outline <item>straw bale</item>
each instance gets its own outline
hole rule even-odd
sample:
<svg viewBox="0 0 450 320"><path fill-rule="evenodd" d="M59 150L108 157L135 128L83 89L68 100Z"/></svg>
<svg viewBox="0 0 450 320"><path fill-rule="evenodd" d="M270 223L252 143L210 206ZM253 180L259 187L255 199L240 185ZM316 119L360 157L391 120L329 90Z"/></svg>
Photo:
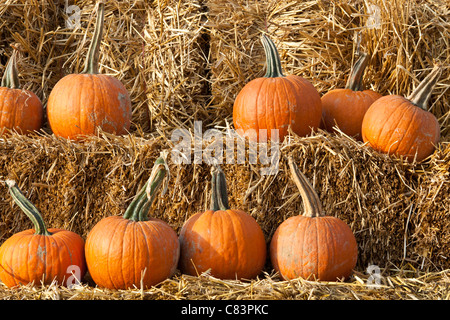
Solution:
<svg viewBox="0 0 450 320"><path fill-rule="evenodd" d="M259 38L262 33L268 33L278 47L285 74L295 74L310 80L321 95L332 89L345 86L348 75L360 52L367 52L371 58L364 77L366 88L375 90L384 95L391 94L409 95L419 82L431 69L434 63L441 63L444 67L444 72L432 95L429 108L440 120L443 136L449 135L450 119L449 107L450 61L450 34L449 7L442 1L377 0L363 1L302 1L284 0L252 1L234 0L228 1L208 0L211 35L211 68L212 106L230 122L232 106L236 96L245 84L256 77L263 76L265 57Z"/></svg>
<svg viewBox="0 0 450 320"><path fill-rule="evenodd" d="M426 270L441 270L449 267L448 252L448 217L450 213L448 206L448 177L429 174L421 176L424 166L417 166L377 153L343 134L339 136L321 131L308 138L291 137L280 145L281 153L278 171L273 175L262 175L260 169L266 166L260 163L251 163L248 153L245 163L223 163L222 167L227 177L230 206L244 210L254 217L260 225L268 243L279 224L289 217L302 212L302 204L299 194L288 173L286 156L292 155L300 168L311 181L323 204L324 211L345 221L354 231L359 247L358 269L365 268L372 263L384 268L388 264L400 265L409 262ZM148 177L154 162L162 150L173 150L174 143L163 136L138 137L133 135L118 137L103 133L82 143L75 143L46 134L27 137L16 134L0 140L0 180L13 179L42 213L49 226L67 228L85 237L89 231L101 218L111 215L121 215ZM210 166L207 162L184 164L175 163L171 155L168 159L170 178L168 192L154 203L152 215L166 221L178 232L190 216L209 207ZM0 190L0 242L24 228L31 228L31 223L13 203L5 185ZM429 163L442 163L448 156L448 150L438 149ZM428 221L411 213L437 211L435 215L428 214ZM437 192L435 199L430 199L430 192ZM195 151L195 139L192 139L191 150ZM434 179L432 184L426 179ZM418 260L418 256L428 258Z"/></svg>
<svg viewBox="0 0 450 320"><path fill-rule="evenodd" d="M203 25L205 18L199 1L182 2L178 1L136 1L107 1L105 8L105 21L102 43L100 49L99 72L113 76L120 80L128 90L132 102L133 122L131 131L138 132L171 129L191 117L205 117L204 107L205 93L205 73L206 57L203 51L204 43ZM93 32L96 19L96 0L69 1L69 5L74 4L80 8L80 23L78 28L69 28L65 21L74 21L74 12L66 12L66 6L64 2L22 0L18 1L1 0L0 5L0 39L1 75L11 54L10 43L20 43L21 57L18 65L20 80L24 88L34 91L45 105L51 90L58 80L67 74L81 72L84 66L86 55ZM46 122L46 130L50 132Z"/></svg>
<svg viewBox="0 0 450 320"><path fill-rule="evenodd" d="M430 162L429 167L420 174L417 191L418 195L417 202L409 218L410 223L413 227L406 230L410 233L408 245L412 246L414 254L408 256L418 264L424 264L430 261L438 269L447 266L450 255L450 147L450 143L442 143L436 157L433 157ZM408 248L405 250L412 250Z"/></svg>
<svg viewBox="0 0 450 320"><path fill-rule="evenodd" d="M175 1L155 1L153 6L147 10L147 20L143 35L145 42L142 61L143 67L142 76L146 79L147 91L146 97L149 105L151 129L168 130L179 127L193 128L193 121L198 120L208 121L210 116L206 109L209 96L207 90L207 61L208 57L207 48L208 44L204 26L207 20L206 14L200 1Z"/></svg>

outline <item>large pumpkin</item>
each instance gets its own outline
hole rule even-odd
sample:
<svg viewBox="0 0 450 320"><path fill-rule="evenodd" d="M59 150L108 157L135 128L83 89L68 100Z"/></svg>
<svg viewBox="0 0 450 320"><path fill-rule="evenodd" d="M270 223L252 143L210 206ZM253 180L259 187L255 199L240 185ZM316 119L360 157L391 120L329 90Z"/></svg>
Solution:
<svg viewBox="0 0 450 320"><path fill-rule="evenodd" d="M278 130L278 137L281 142L287 134L290 127L293 132L301 137L309 134L320 125L322 108L319 93L309 81L297 75L283 75L280 58L275 45L269 37L262 35L262 41L266 56L267 71L264 77L254 79L245 85L236 97L233 108L233 120L235 128L240 134L252 140L263 142L259 130L266 130L267 138L273 140L272 130Z"/></svg>
<svg viewBox="0 0 450 320"><path fill-rule="evenodd" d="M211 275L223 279L251 279L260 274L264 266L266 258L266 244L263 232L255 219L242 210L230 209L227 194L225 176L219 166L213 166L212 171L211 198L211 209L204 212L197 213L190 217L182 227L179 238L181 247L181 251L179 267L182 273L193 275L198 275L210 269Z"/></svg>
<svg viewBox="0 0 450 320"><path fill-rule="evenodd" d="M43 123L43 119L44 113L42 104L39 98L31 91L21 89L20 86L16 64L17 64L17 49L14 48L12 55L7 64L5 72L2 79L0 90L0 134L4 132L6 133L12 129L22 134L27 134L40 129Z"/></svg>
<svg viewBox="0 0 450 320"><path fill-rule="evenodd" d="M275 270L280 273L281 277L287 280L301 277L309 280L332 281L349 277L357 261L357 245L356 240L349 226L337 217L325 216L322 211L322 207L318 196L304 175L298 169L293 160L289 157L289 165L293 179L300 191L304 206L304 214L288 218L278 227L273 236L270 245L270 259Z"/></svg>
<svg viewBox="0 0 450 320"><path fill-rule="evenodd" d="M48 121L53 132L57 136L79 141L84 136L95 135L100 127L102 131L119 135L126 134L129 130L131 122L131 103L129 95L123 84L117 79L108 75L98 74L98 54L102 35L104 12L104 2L98 4L98 16L94 35L89 50L84 71L79 74L70 74L59 80L52 90L48 98L47 109Z"/></svg>
<svg viewBox="0 0 450 320"><path fill-rule="evenodd" d="M58 285L68 286L80 282L83 278L86 271L86 266L84 252L84 240L76 233L66 230L55 228L47 229L41 215L37 209L21 192L14 181L8 179L7 183L11 194L15 202L30 219L34 223L34 228L17 233L6 240L0 248L0 279L6 286L11 287L33 283L37 285L41 283L47 285L55 281Z"/></svg>
<svg viewBox="0 0 450 320"><path fill-rule="evenodd" d="M391 154L403 157L412 163L415 159L418 162L422 161L434 152L436 146L440 139L440 128L439 123L435 116L430 112L426 110L426 106L436 82L439 80L442 70L440 66L436 66L432 71L420 84L408 98L398 95L391 95L385 96L375 101L367 111L364 117L362 125L362 133L363 141L368 143L372 148L383 153Z"/></svg>
<svg viewBox="0 0 450 320"><path fill-rule="evenodd" d="M167 223L159 219L148 216L149 209L167 173L165 162L161 156L155 163L151 176L129 206L123 216L110 216L99 221L88 234L86 241L86 260L89 272L93 280L98 286L113 289L126 289L136 287L145 289L157 284L175 273L178 262L180 250L177 234Z"/></svg>
<svg viewBox="0 0 450 320"><path fill-rule="evenodd" d="M333 127L337 126L343 133L356 139L362 141L361 132L362 121L367 110L373 102L383 96L372 90L364 89L362 78L366 66L368 61L368 55L363 53L353 67L345 88L340 88L331 90L322 96L322 124L324 129L330 132L334 131Z"/></svg>

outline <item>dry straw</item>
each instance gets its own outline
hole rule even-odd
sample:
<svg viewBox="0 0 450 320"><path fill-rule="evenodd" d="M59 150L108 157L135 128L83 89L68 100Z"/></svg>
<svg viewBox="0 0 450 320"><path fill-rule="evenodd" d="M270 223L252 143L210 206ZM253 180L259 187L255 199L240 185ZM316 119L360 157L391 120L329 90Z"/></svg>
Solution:
<svg viewBox="0 0 450 320"><path fill-rule="evenodd" d="M126 290L111 290L94 287L88 284L75 285L70 289L59 286L55 283L46 286L36 285L28 285L15 289L0 288L0 300L16 300L20 299L35 300L177 300L446 300L450 299L449 290L450 280L448 272L421 273L414 270L391 270L384 275L385 270L381 270L381 275L376 282L371 278L371 274L357 272L353 275L351 280L347 282L319 282L300 279L289 281L282 281L276 275L264 273L257 279L250 281L221 280L213 277L207 273L196 276L182 275L178 274L149 289L143 290L137 287Z"/></svg>
<svg viewBox="0 0 450 320"><path fill-rule="evenodd" d="M269 240L278 225L288 217L302 212L302 203L286 169L286 156L292 155L300 168L312 182L321 199L325 212L339 217L349 224L355 233L359 246L359 269L374 263L384 268L388 263L399 265L409 262L422 270L442 270L448 267L449 246L448 223L450 212L448 205L448 159L450 149L448 143L443 143L428 162L420 165L407 163L378 153L347 136L330 134L321 131L312 136L304 138L292 137L279 146L281 153L278 173L274 175L262 175L260 169L267 166L260 163L251 164L248 158L241 164L235 159L234 164L222 164L229 181L230 206L245 210L255 217ZM160 136L142 138L132 135L121 137L105 134L91 138L82 143L74 143L46 134L28 137L16 135L0 140L0 180L13 179L42 212L49 225L67 228L85 236L95 223L105 216L122 214L131 200L148 178L154 161L163 150L171 151L175 143ZM175 164L171 155L168 160L171 172L171 180L167 194L156 202L154 214L168 222L178 231L186 220L193 214L208 207L209 163ZM0 229L3 239L31 225L8 196L6 188L1 188L2 197ZM192 136L192 151L196 147Z"/></svg>
<svg viewBox="0 0 450 320"><path fill-rule="evenodd" d="M259 39L261 33L268 33L274 40L279 50L285 73L300 75L311 81L321 94L338 87L344 87L351 68L360 52L367 52L371 58L365 74L366 87L384 94L398 94L407 96L431 69L434 62L440 62L446 68L434 92L430 109L440 120L443 135L448 135L450 126L449 99L450 73L450 33L449 8L445 1L372 0L358 1L297 1L289 0L247 1L233 0L229 1L209 0L210 20L208 25L211 30L211 83L213 100L212 105L231 122L230 112L236 95L246 82L263 75L264 55Z"/></svg>
<svg viewBox="0 0 450 320"><path fill-rule="evenodd" d="M445 68L431 98L430 109L440 120L442 140L434 154L422 164L411 164L379 154L341 133L331 134L320 131L308 138L290 137L281 147L279 170L276 175L261 176L261 165L247 162L222 165L228 181L231 206L245 210L257 219L269 241L278 224L303 209L298 193L286 172L286 156L293 155L299 167L312 182L327 213L338 216L352 227L358 242L359 258L354 277L347 283L318 283L300 280L286 282L273 275L269 261L261 278L251 282L223 281L204 275L195 278L179 274L150 290L107 291L96 288L89 282L70 290L56 286L40 287L25 286L17 290L0 289L0 298L7 299L375 299L448 299L450 259L450 141L449 87L450 83L450 32L449 7L442 1L373 0L357 1L237 1L107 1L105 31L101 47L100 72L118 77L129 90L133 106L133 127L130 135L118 137L102 132L80 144L53 137L47 123L40 134L26 137L15 134L0 139L0 180L11 178L40 210L49 226L69 229L85 237L94 224L104 217L121 214L149 176L154 161L163 149L170 151L174 145L170 138L174 128L187 128L192 135L195 120L203 121L203 130L214 127L221 130L232 125L232 105L237 92L252 78L263 75L264 57L259 35L267 32L278 46L286 73L298 74L310 80L321 93L345 85L350 68L360 52L368 52L371 58L364 80L367 86L384 94L409 94L437 61ZM95 1L75 1L80 10L80 28L67 28L65 6L52 1L0 0L0 74L11 52L10 43L20 45L19 77L23 87L34 91L45 103L54 84L66 74L81 71L95 21ZM166 221L177 231L192 214L208 207L209 167L206 163L176 165L169 158L171 177L168 192L154 203L153 214ZM31 225L10 198L4 185L0 189L0 242ZM367 289L368 265L378 265L383 273L383 289Z"/></svg>

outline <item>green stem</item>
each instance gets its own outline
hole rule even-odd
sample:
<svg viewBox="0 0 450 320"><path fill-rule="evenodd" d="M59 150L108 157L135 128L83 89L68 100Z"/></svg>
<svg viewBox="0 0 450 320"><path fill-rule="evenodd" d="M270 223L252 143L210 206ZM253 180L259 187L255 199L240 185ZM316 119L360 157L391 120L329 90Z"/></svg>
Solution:
<svg viewBox="0 0 450 320"><path fill-rule="evenodd" d="M224 174L219 165L215 165L212 167L211 194L211 199L210 210L215 211L221 210L225 211L230 209L228 201L228 197L227 190L225 174Z"/></svg>
<svg viewBox="0 0 450 320"><path fill-rule="evenodd" d="M41 235L50 236L51 234L47 229L42 217L39 212L37 208L26 198L17 186L16 182L12 180L6 180L6 183L9 189L9 191L14 201L30 219L34 226L36 235Z"/></svg>
<svg viewBox="0 0 450 320"><path fill-rule="evenodd" d="M427 105L432 93L434 87L440 78L442 73L442 67L439 65L435 65L431 72L428 75L419 85L408 98L413 104L427 111Z"/></svg>
<svg viewBox="0 0 450 320"><path fill-rule="evenodd" d="M311 185L308 180L304 175L298 168L291 157L289 157L288 162L290 169L292 177L300 192L304 205L304 209L305 211L303 215L307 217L318 217L323 215L322 207L318 196Z"/></svg>
<svg viewBox="0 0 450 320"><path fill-rule="evenodd" d="M161 157L156 160L150 176L148 180L142 189L138 193L125 212L123 218L135 221L148 221L148 216L149 210L156 196L156 193L159 189L165 177L167 172L167 167L164 158Z"/></svg>
<svg viewBox="0 0 450 320"><path fill-rule="evenodd" d="M272 40L267 36L264 33L261 38L261 42L262 42L266 57L266 69L267 67L266 73L264 77L274 78L272 77L284 77L282 69L280 57L276 47Z"/></svg>
<svg viewBox="0 0 450 320"><path fill-rule="evenodd" d="M4 75L3 75L1 83L1 87L4 87L14 89L19 89L20 87L17 68L16 66L17 62L17 50L14 48L11 56L7 64Z"/></svg>
<svg viewBox="0 0 450 320"><path fill-rule="evenodd" d="M105 3L101 2L98 4L97 17L94 33L88 52L85 67L82 73L87 74L98 74L99 49L100 47L104 22L104 4Z"/></svg>
<svg viewBox="0 0 450 320"><path fill-rule="evenodd" d="M363 78L364 71L368 63L369 58L367 54L363 52L353 67L345 88L350 89L354 91L363 91L364 89L363 80L362 82Z"/></svg>

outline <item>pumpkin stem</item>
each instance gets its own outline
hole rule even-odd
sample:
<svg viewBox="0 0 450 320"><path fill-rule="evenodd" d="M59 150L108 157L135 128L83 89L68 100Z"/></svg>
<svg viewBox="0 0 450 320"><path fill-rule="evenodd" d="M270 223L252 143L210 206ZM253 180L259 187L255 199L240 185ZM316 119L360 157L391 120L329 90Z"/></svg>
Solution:
<svg viewBox="0 0 450 320"><path fill-rule="evenodd" d="M17 66L16 68L17 62L17 53L18 53L17 49L13 47L13 52L7 64L4 75L3 75L1 83L1 87L4 87L14 89L19 89L20 85L18 75Z"/></svg>
<svg viewBox="0 0 450 320"><path fill-rule="evenodd" d="M99 49L100 47L104 22L104 2L101 2L98 4L97 17L94 33L88 52L85 67L82 73L87 74L98 74Z"/></svg>
<svg viewBox="0 0 450 320"><path fill-rule="evenodd" d="M229 205L228 200L227 188L225 175L219 165L213 165L211 171L212 171L211 190L212 190L211 195L211 201L210 210L215 211L221 210L225 211L230 209Z"/></svg>
<svg viewBox="0 0 450 320"><path fill-rule="evenodd" d="M53 234L48 231L41 215L38 210L23 194L18 187L15 181L11 180L6 180L6 183L9 189L9 191L14 201L30 219L34 226L36 235L42 235L49 236Z"/></svg>
<svg viewBox="0 0 450 320"><path fill-rule="evenodd" d="M361 55L356 62L353 67L349 77L345 88L350 89L354 91L363 91L364 89L363 80L362 82L363 78L364 71L368 63L368 59L369 59L368 55L366 53L362 53Z"/></svg>
<svg viewBox="0 0 450 320"><path fill-rule="evenodd" d="M277 77L284 77L282 69L280 57L276 47L272 40L267 36L264 33L261 38L266 57L266 69L267 67L266 73L263 77L270 77L268 78Z"/></svg>
<svg viewBox="0 0 450 320"><path fill-rule="evenodd" d="M138 193L125 212L123 218L135 221L147 221L150 208L156 196L156 193L165 179L166 175L168 171L167 165L163 156L161 156L156 160L149 178L143 187ZM165 188L163 192L164 193L167 188Z"/></svg>
<svg viewBox="0 0 450 320"><path fill-rule="evenodd" d="M304 203L304 209L305 211L303 215L307 217L317 217L323 215L322 208L319 197L303 173L299 171L298 167L293 161L292 157L289 157L288 161L292 177L300 192L302 199Z"/></svg>
<svg viewBox="0 0 450 320"><path fill-rule="evenodd" d="M433 89L439 79L440 79L442 71L442 67L439 65L435 65L431 72L428 75L418 86L407 99L411 101L415 105L427 111L427 105L428 101L432 94Z"/></svg>

